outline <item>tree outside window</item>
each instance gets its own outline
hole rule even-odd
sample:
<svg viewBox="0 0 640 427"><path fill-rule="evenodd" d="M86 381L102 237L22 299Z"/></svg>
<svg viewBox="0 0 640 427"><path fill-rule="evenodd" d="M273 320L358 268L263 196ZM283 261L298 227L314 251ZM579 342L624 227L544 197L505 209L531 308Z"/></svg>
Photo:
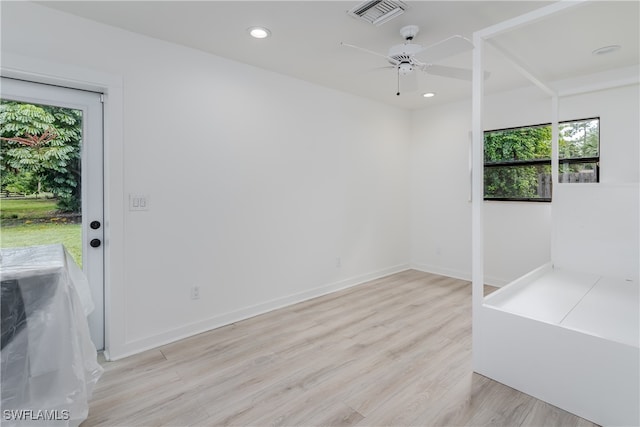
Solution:
<svg viewBox="0 0 640 427"><path fill-rule="evenodd" d="M2 100L0 104L0 167L2 191L32 194L51 193L56 197L58 209L62 212L78 212L80 208L80 162L82 119L82 111L65 108L42 105L35 105L12 101Z"/></svg>
<svg viewBox="0 0 640 427"><path fill-rule="evenodd" d="M551 170L551 149L552 131L550 123L541 125L486 131L484 137L485 174L484 183L485 200L530 201L551 201L552 195ZM599 118L591 118L559 123L559 142L560 182L599 182Z"/></svg>

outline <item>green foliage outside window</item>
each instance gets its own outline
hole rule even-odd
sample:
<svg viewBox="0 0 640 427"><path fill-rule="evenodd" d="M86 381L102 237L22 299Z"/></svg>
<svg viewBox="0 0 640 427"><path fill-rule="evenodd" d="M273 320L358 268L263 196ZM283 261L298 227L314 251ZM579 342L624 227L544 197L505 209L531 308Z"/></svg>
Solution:
<svg viewBox="0 0 640 427"><path fill-rule="evenodd" d="M20 102L1 100L0 105L0 171L2 175L2 191L29 193L52 192L58 201L58 209L64 212L80 212L80 166L81 160L80 156L82 124L82 111L52 106L25 104ZM52 139L46 139L41 143L28 144L47 134L52 135Z"/></svg>
<svg viewBox="0 0 640 427"><path fill-rule="evenodd" d="M551 201L551 150L552 132L551 125L544 125L489 131L485 132L484 141L485 171L484 186L485 200L506 200ZM599 132L599 118L565 122L559 123L559 136L560 182L598 182Z"/></svg>
<svg viewBox="0 0 640 427"><path fill-rule="evenodd" d="M552 135L550 126L544 125L543 126L529 127L491 131L485 133L485 163L492 163L508 161L512 162L517 161L540 159L551 159L551 141Z"/></svg>
<svg viewBox="0 0 640 427"><path fill-rule="evenodd" d="M539 169L543 165L532 164L526 162L537 160L550 160L551 154L551 128L547 126L528 127L485 132L485 164L504 165L493 167L485 167L485 199L533 199L540 198L539 191L539 175L548 171Z"/></svg>
<svg viewBox="0 0 640 427"><path fill-rule="evenodd" d="M599 137L599 119L588 119L561 123L559 129L559 156L560 160L567 159L575 160L573 161L561 162L559 166L559 178L560 182L598 182Z"/></svg>
<svg viewBox="0 0 640 427"><path fill-rule="evenodd" d="M599 155L599 119L588 119L561 123L559 129L559 159L570 159L591 157L595 157Z"/></svg>

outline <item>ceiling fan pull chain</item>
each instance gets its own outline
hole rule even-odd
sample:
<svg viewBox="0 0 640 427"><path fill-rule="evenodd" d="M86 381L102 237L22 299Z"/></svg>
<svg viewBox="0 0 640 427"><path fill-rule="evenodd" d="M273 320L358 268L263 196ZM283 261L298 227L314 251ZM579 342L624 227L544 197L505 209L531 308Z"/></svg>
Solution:
<svg viewBox="0 0 640 427"><path fill-rule="evenodd" d="M398 66L397 68L397 91L396 95L399 96L400 94L400 89L399 85L400 81L400 70Z"/></svg>

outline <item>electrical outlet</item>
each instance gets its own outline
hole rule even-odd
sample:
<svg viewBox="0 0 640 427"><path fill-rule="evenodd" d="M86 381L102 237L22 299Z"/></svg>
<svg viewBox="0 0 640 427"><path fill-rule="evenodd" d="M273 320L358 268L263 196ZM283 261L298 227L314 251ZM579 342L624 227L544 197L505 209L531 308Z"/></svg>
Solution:
<svg viewBox="0 0 640 427"><path fill-rule="evenodd" d="M193 286L191 289L191 298L192 300L196 300L200 298L200 290L199 286Z"/></svg>

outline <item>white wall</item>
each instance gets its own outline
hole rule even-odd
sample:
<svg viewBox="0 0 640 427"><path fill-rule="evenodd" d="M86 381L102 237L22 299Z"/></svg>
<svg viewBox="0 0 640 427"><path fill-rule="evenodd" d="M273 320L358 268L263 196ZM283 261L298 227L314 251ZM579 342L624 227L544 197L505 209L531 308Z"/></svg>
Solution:
<svg viewBox="0 0 640 427"><path fill-rule="evenodd" d="M115 132L108 144L123 144L122 158L107 147L109 172L124 171L118 207L126 206L129 193L149 194L151 208L145 212L116 211L107 205L107 217L123 216L123 227L113 226L109 231L112 244L124 248L122 253L110 253L113 268L123 268L110 274L115 280L108 284L110 325L108 333L110 356L115 358L290 303L408 267L408 172L409 116L403 111L239 63L63 14L35 4L2 2L2 51L120 76L123 89L122 142ZM200 300L190 300L190 286L200 285Z"/></svg>
<svg viewBox="0 0 640 427"><path fill-rule="evenodd" d="M601 183L597 184L571 185L562 185L555 191L553 209L553 237L552 244L554 265L559 268L595 274L601 276L635 281L637 287L640 274L640 238L639 190L638 183Z"/></svg>
<svg viewBox="0 0 640 427"><path fill-rule="evenodd" d="M470 279L471 269L471 218L469 157L470 151L471 106L468 100L443 106L413 112L413 143L411 149L411 231L412 265L418 269ZM487 283L500 286L550 259L550 204L544 203L485 202L485 278ZM550 102L535 91L526 90L486 98L485 129L492 129L539 123L549 120ZM528 102L522 101L523 94L527 96Z"/></svg>
<svg viewBox="0 0 640 427"><path fill-rule="evenodd" d="M442 107L426 109L412 112L411 177L411 263L414 268L455 277L469 279L471 269L471 216L469 155L470 141L470 124L471 106L469 101L450 104Z"/></svg>
<svg viewBox="0 0 640 427"><path fill-rule="evenodd" d="M640 274L639 196L638 187L640 168L640 86L634 85L605 91L564 98L560 104L561 114L572 114L573 118L600 116L601 159L600 164L600 184L561 184L554 190L552 248L554 264L559 267L601 275L638 281Z"/></svg>
<svg viewBox="0 0 640 427"><path fill-rule="evenodd" d="M470 229L471 208L468 202L470 185L468 160L471 111L469 102L460 102L441 107L424 109L412 113L413 143L411 149L411 245L412 265L420 269L469 279L471 270ZM552 203L499 202L495 201L484 204L485 244L485 282L501 286L551 259ZM566 120L599 116L601 120L601 179L602 183L621 182L638 182L639 136L638 86L634 85L577 96L563 98L560 104L560 120ZM528 88L511 92L485 97L484 129L495 129L551 122L551 100L536 88Z"/></svg>

